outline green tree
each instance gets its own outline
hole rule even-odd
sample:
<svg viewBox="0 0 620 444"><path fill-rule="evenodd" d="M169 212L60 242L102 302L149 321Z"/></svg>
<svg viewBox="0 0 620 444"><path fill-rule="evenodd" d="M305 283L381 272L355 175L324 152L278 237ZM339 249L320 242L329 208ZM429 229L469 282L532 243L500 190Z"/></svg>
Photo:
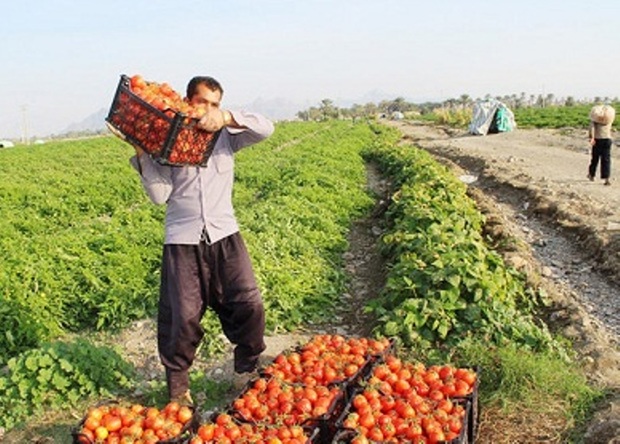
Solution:
<svg viewBox="0 0 620 444"><path fill-rule="evenodd" d="M339 117L339 113L338 109L334 104L332 100L327 98L322 100L319 108L321 115L322 120L335 119Z"/></svg>

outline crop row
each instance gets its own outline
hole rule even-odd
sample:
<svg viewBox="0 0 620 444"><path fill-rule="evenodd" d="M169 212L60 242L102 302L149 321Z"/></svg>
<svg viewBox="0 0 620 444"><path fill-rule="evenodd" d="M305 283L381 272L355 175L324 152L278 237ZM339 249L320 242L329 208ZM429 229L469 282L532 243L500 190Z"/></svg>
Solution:
<svg viewBox="0 0 620 444"><path fill-rule="evenodd" d="M514 270L505 265L501 257L487 246L482 236L483 217L467 194L466 186L443 166L434 161L428 153L411 146L398 146L384 138L366 152L368 157L378 162L386 175L392 178L394 186L387 216L391 223L389 231L382 236L382 248L390 263L387 281L381 297L371 303L370 307L379 319L379 329L381 333L402 338L408 346L427 347L441 344L452 345L475 332L487 341L498 344L508 340L539 350L555 346L555 341L544 326L539 326L532 317L532 311L541 300L528 292L522 278Z"/></svg>

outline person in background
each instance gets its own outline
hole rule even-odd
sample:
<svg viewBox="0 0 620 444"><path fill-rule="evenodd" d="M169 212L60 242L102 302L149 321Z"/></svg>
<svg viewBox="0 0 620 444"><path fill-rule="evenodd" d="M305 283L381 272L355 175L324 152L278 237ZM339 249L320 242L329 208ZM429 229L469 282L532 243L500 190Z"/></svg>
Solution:
<svg viewBox="0 0 620 444"><path fill-rule="evenodd" d="M589 167L588 177L590 181L594 181L599 161L599 158L601 163L600 176L604 181L604 185L610 186L611 163L612 131L613 116L611 119L607 119L607 123L601 123L591 120L588 135L590 140L591 150L591 159ZM610 113L614 109L610 107ZM615 111L611 114L615 115Z"/></svg>
<svg viewBox="0 0 620 444"><path fill-rule="evenodd" d="M194 361L197 348L204 335L200 322L207 308L213 309L219 318L225 336L234 346L234 386L239 389L256 373L259 357L266 347L264 342L265 316L262 299L247 250L239 230L232 204L232 193L234 174L234 154L242 148L255 144L269 137L274 131L273 123L259 114L249 112L222 110L220 105L224 90L219 82L211 77L195 77L188 83L186 100L207 110L197 125L203 130L210 132L221 131L206 166L170 166L160 164L138 147L130 162L139 173L144 189L153 203L166 205L165 231L157 323L158 350L160 359L165 369L169 400L187 404L193 403L189 389L189 371Z"/></svg>

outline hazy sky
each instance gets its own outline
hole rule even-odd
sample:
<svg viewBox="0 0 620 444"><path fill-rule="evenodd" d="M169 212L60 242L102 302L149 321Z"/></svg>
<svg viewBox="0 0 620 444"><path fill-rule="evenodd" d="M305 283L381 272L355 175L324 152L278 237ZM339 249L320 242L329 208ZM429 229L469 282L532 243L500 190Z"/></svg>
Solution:
<svg viewBox="0 0 620 444"><path fill-rule="evenodd" d="M620 95L620 0L523 0L507 2L495 0L219 0L2 0L0 8L0 139L21 136L25 121L29 136L44 136L61 130L110 105L120 74L142 74L147 80L166 81L181 93L192 75L213 75L225 86L224 105L247 105L256 100L283 99L317 106L322 99L359 101L374 90L413 100L441 100L467 94L473 97L510 94L554 94L558 97L615 97Z"/></svg>

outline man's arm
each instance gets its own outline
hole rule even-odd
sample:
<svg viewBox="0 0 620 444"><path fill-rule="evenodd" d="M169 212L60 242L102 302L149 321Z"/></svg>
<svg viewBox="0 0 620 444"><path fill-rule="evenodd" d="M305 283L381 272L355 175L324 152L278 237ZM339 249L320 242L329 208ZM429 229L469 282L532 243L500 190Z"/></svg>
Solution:
<svg viewBox="0 0 620 444"><path fill-rule="evenodd" d="M231 136L231 143L233 150L237 151L242 148L259 142L267 138L273 134L275 128L273 123L268 119L260 114L244 111L235 111L230 112L233 124L225 128Z"/></svg>
<svg viewBox="0 0 620 444"><path fill-rule="evenodd" d="M274 126L272 122L263 116L259 114L243 111L233 111L217 109L211 109L199 121L197 126L202 129L209 132L215 132L225 128L233 137L231 137L233 149L237 150L241 148L258 142L270 136L274 130Z"/></svg>
<svg viewBox="0 0 620 444"><path fill-rule="evenodd" d="M139 174L144 189L152 202L157 205L161 205L166 203L172 191L171 171L170 167L158 164L147 154L139 147L134 147L136 151L136 155L130 158L130 163Z"/></svg>

